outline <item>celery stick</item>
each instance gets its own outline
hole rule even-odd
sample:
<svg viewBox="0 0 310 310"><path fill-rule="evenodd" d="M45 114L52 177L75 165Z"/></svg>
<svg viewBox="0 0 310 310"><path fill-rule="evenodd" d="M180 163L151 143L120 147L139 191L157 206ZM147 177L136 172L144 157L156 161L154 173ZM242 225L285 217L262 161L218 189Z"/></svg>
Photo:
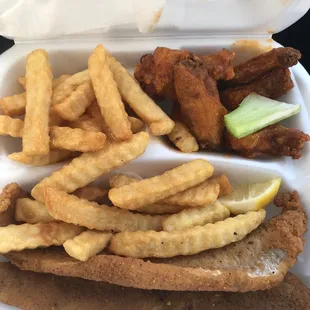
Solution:
<svg viewBox="0 0 310 310"><path fill-rule="evenodd" d="M289 104L270 99L259 95L255 93L252 93L245 98L237 109L225 115L224 119L226 127L233 136L237 138L241 138L256 132L263 128L276 123L298 113L302 107L297 104Z"/></svg>

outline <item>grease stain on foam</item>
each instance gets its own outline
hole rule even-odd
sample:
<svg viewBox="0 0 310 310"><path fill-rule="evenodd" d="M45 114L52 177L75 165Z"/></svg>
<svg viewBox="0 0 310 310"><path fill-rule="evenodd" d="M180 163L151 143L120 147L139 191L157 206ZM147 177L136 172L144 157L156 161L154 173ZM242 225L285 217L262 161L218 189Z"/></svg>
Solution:
<svg viewBox="0 0 310 310"><path fill-rule="evenodd" d="M163 12L163 8L160 8L159 10L155 12L152 18L152 22L150 26L149 24L148 32L151 32L157 24L159 21Z"/></svg>
<svg viewBox="0 0 310 310"><path fill-rule="evenodd" d="M238 40L233 43L231 47L231 50L236 53L235 61L235 65L237 65L242 62L246 61L253 57L257 56L261 54L269 51L273 48L272 45L272 39L271 42L267 40L250 40L244 39L246 40Z"/></svg>
<svg viewBox="0 0 310 310"><path fill-rule="evenodd" d="M258 277L269 276L278 274L278 269L280 264L286 256L286 254L283 250L279 249L273 249L263 254L259 259L256 264L252 269L252 270L247 273L249 277Z"/></svg>

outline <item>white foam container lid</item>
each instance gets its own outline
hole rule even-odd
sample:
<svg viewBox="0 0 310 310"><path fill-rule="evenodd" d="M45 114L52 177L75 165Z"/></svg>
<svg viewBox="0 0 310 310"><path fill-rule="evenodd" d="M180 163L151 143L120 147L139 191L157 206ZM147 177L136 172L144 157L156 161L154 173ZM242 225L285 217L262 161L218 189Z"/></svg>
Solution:
<svg viewBox="0 0 310 310"><path fill-rule="evenodd" d="M143 54L152 53L157 46L163 46L175 49L187 49L194 53L203 54L211 53L223 48L236 49L243 45L242 39L253 40L253 45L257 49L239 49L239 62L267 47L279 47L278 43L272 41L270 32L277 32L287 27L301 17L310 7L310 0L293 1L285 0L220 0L208 2L200 0L170 0L167 4L162 17L155 31L148 35L141 35L130 25L114 28L104 34L91 33L52 40L17 41L16 45L0 56L0 97L16 94L23 91L16 81L18 77L24 75L26 54L37 48L45 48L49 54L54 76L80 71L87 67L87 59L95 46L101 42L131 73ZM279 176L283 179L281 191L297 190L310 218L310 146L306 145L301 159L295 160L285 157L258 159L249 160L235 155L206 152L198 152L190 154L182 153L170 147L162 138L152 137L146 151L142 156L119 169L103 176L100 182L106 185L109 176L118 172L133 172L145 177L154 176L194 158L202 158L211 162L215 168L215 173L226 173L234 185L244 183L263 181ZM21 151L21 140L1 136L0 141L0 189L13 180L29 191L40 179L61 167L63 163L42 167L30 167L8 160L7 155L16 151ZM300 104L302 108L300 113L284 122L286 126L298 128L306 133L310 133L309 105L310 91L310 77L300 63L291 69L295 87L280 100L287 102ZM304 283L310 287L310 236L307 232L305 247L292 271L300 277ZM280 212L273 206L268 206L268 218ZM11 309L6 305L0 304L0 309Z"/></svg>

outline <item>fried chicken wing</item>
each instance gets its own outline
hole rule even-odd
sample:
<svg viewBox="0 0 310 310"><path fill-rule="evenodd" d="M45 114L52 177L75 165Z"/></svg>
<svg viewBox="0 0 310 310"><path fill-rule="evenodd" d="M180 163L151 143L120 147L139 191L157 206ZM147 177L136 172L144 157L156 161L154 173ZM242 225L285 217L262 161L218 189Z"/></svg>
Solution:
<svg viewBox="0 0 310 310"><path fill-rule="evenodd" d="M235 67L235 77L231 80L226 83L229 87L238 85L242 84L246 84L252 81L271 70L277 68L288 68L296 64L301 57L301 53L297 50L293 48L289 47L281 48L275 48L270 51L257 56Z"/></svg>
<svg viewBox="0 0 310 310"><path fill-rule="evenodd" d="M227 131L225 135L225 141L227 148L232 150L245 157L254 158L263 155L281 156L282 155L291 157L296 160L302 156L301 152L306 142L310 141L310 136L297 129L285 127L277 124L265 128L255 133L240 139L235 138Z"/></svg>
<svg viewBox="0 0 310 310"><path fill-rule="evenodd" d="M276 99L281 96L285 94L294 87L293 82L291 78L290 70L286 68L276 68L257 79L253 81L248 84L238 86L221 91L220 90L221 101L226 108L231 111L237 108L245 97L247 97L250 93L255 92L260 95L273 99Z"/></svg>
<svg viewBox="0 0 310 310"><path fill-rule="evenodd" d="M206 148L212 150L218 149L222 142L224 127L224 115L228 112L222 105L219 98L216 82L213 78L209 76L205 66L201 61L185 60L175 65L174 74L174 79L177 98L179 104L186 123L194 134L202 148Z"/></svg>
<svg viewBox="0 0 310 310"><path fill-rule="evenodd" d="M174 100L176 98L173 80L173 72L175 64L180 61L185 59L198 57L185 50L175 50L163 47L157 47L153 54L147 54L142 57L139 64L136 65L134 75L144 91L151 97L155 99L158 98L169 98ZM234 53L224 49L214 54L199 57L205 64L209 72L210 76L216 80L223 79L227 80L233 78L234 74L232 62L235 55Z"/></svg>

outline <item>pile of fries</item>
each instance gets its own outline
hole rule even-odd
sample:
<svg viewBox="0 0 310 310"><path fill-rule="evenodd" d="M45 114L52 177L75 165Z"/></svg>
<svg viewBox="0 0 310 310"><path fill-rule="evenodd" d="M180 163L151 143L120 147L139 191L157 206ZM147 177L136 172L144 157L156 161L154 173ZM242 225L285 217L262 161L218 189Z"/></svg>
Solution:
<svg viewBox="0 0 310 310"><path fill-rule="evenodd" d="M132 139L134 134L142 130L146 123L149 127L150 134L158 136L168 134L174 129L174 123L143 91L135 80L129 73L114 57L107 53L102 45L98 45L89 57L87 70L71 75L64 74L54 80L47 52L41 49L35 50L27 56L25 77L19 77L18 81L25 89L24 93L0 99L0 107L4 115L0 115L0 135L6 135L22 138L22 152L10 154L9 159L28 165L49 165L70 158L76 157L80 153L96 152L103 149L107 143L126 141ZM128 116L125 108L130 108L135 116Z"/></svg>
<svg viewBox="0 0 310 310"><path fill-rule="evenodd" d="M114 254L137 258L152 257L170 257L195 254L209 249L222 247L242 239L261 224L265 217L265 210L253 211L231 217L230 210L217 199L232 192L232 187L226 175L213 176L214 168L208 161L200 159L195 159L157 176L141 180L120 174L109 177L110 190L89 184L103 174L109 172L142 154L148 143L148 133L142 132L136 134L129 140L107 144L102 150L83 154L76 158L59 170L39 182L31 191L32 199L27 193L16 197L17 185L12 183L4 189L4 193L11 188L9 197L15 195L15 201L10 203L13 214L12 219L0 228L0 253L52 246L62 246L69 255L81 261L85 261L105 249Z"/></svg>

